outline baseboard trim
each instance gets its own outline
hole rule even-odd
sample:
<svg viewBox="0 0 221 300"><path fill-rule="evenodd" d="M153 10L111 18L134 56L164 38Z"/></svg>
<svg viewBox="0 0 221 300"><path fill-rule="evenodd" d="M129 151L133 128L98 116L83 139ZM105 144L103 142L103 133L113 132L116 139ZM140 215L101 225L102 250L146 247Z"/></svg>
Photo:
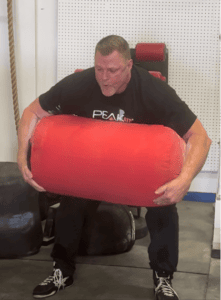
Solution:
<svg viewBox="0 0 221 300"><path fill-rule="evenodd" d="M220 250L214 249L213 249L211 253L211 257L216 259L220 259Z"/></svg>
<svg viewBox="0 0 221 300"><path fill-rule="evenodd" d="M208 193L192 192L188 192L184 198L185 201L203 202L206 203L215 203L216 195L215 193Z"/></svg>

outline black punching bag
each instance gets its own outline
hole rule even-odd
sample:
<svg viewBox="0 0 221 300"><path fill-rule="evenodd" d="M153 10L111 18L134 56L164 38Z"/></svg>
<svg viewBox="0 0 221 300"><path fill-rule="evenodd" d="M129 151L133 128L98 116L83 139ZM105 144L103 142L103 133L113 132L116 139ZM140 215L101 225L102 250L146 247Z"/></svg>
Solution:
<svg viewBox="0 0 221 300"><path fill-rule="evenodd" d="M133 246L135 242L135 223L134 218L132 213L127 206L122 205L118 204L113 204L105 202L101 202L91 223L89 224L86 223L83 229L81 242L80 243L78 254L81 255L101 255L116 254L125 252L130 251Z"/></svg>
<svg viewBox="0 0 221 300"><path fill-rule="evenodd" d="M0 258L14 258L36 254L40 249L42 242L43 236L39 209L38 198L39 193L37 191L24 181L16 163L10 162L0 162Z"/></svg>

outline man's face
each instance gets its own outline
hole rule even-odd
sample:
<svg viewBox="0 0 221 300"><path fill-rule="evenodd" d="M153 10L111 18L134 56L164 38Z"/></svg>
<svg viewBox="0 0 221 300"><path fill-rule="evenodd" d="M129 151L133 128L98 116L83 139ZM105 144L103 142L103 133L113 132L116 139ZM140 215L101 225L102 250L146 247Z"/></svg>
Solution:
<svg viewBox="0 0 221 300"><path fill-rule="evenodd" d="M132 60L125 60L119 52L117 51L112 52L110 55L106 56L101 55L101 53L97 50L95 57L95 73L96 79L100 87L103 94L108 97L113 96L111 95L122 93L126 88L130 80L131 76L131 69L133 64Z"/></svg>

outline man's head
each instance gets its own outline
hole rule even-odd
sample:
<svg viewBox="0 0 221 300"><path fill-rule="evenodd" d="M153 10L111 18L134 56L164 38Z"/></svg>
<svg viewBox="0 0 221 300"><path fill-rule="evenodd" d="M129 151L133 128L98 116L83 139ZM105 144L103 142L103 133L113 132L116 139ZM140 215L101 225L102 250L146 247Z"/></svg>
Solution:
<svg viewBox="0 0 221 300"><path fill-rule="evenodd" d="M119 94L123 92L126 88L130 80L131 76L131 71L133 63L130 54L130 49L128 44L122 37L114 35L106 37L99 41L95 49L95 73L96 79L100 87L102 92L105 96L109 97L115 94Z"/></svg>

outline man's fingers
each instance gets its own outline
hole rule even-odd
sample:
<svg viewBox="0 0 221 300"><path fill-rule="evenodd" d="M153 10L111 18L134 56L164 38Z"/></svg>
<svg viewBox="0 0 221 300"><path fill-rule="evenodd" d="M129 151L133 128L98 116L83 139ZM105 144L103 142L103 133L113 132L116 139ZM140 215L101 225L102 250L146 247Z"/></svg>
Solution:
<svg viewBox="0 0 221 300"><path fill-rule="evenodd" d="M165 192L167 188L167 185L163 185L165 186L162 186L155 191L155 194L161 194Z"/></svg>
<svg viewBox="0 0 221 300"><path fill-rule="evenodd" d="M160 197L152 201L156 204L159 205L164 205L169 204L169 199L163 195L163 196Z"/></svg>
<svg viewBox="0 0 221 300"><path fill-rule="evenodd" d="M32 179L33 177L32 173L31 172L27 166L25 166L23 170L24 174L24 177L28 179Z"/></svg>
<svg viewBox="0 0 221 300"><path fill-rule="evenodd" d="M32 178L28 183L38 191L41 192L46 192L46 190L42 187L37 184Z"/></svg>
<svg viewBox="0 0 221 300"><path fill-rule="evenodd" d="M33 178L33 176L31 172L27 166L25 166L23 170L24 177L25 181L38 191L41 192L46 192L46 190L42 187L37 184L32 178Z"/></svg>

